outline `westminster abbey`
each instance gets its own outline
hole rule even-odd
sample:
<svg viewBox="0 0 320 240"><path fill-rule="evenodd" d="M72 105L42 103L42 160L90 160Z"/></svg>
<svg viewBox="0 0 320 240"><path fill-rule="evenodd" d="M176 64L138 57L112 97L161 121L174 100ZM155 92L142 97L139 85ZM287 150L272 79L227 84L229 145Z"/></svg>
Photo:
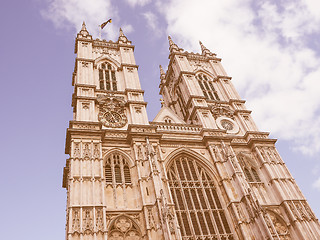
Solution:
<svg viewBox="0 0 320 240"><path fill-rule="evenodd" d="M279 239L284 240L320 239L320 227L319 222L276 149L275 140L268 137L269 133L259 131L246 107L221 64L221 60L200 42L202 54L183 51L169 36L169 64L166 72L160 65L160 93L163 98L161 109L153 121L149 121L134 55L134 47L121 30L117 42L98 39L94 40L84 25L77 35L75 45L76 60L72 81L74 91L72 99L73 117L67 130L65 151L69 156L64 169L63 186L67 191L66 240L162 240L247 240Z"/></svg>

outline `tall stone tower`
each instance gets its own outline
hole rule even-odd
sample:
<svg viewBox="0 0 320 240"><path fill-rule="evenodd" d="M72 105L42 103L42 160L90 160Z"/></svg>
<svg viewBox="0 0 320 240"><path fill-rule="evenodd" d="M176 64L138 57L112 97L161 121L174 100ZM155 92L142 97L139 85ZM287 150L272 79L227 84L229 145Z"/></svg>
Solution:
<svg viewBox="0 0 320 240"><path fill-rule="evenodd" d="M201 239L222 240L245 239L320 239L320 224L274 146L276 140L268 138L268 133L259 131L240 97L217 57L201 44L202 54L189 53L180 48L169 38L169 64L166 73L160 66L160 93L163 97L162 107L153 121L149 122L146 111L146 105L140 85L137 66L134 57L134 47L121 30L117 41L93 40L84 23L77 36L75 46L76 59L72 83L74 87L72 102L74 116L67 131L66 152L70 156L64 169L63 186L67 191L66 240L162 239Z"/></svg>

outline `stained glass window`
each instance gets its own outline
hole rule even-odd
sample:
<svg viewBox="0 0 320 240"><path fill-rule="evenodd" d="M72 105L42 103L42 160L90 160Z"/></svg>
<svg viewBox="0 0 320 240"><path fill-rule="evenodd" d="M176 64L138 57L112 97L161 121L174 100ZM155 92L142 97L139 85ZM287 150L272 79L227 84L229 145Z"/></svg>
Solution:
<svg viewBox="0 0 320 240"><path fill-rule="evenodd" d="M230 240L234 239L232 234L223 208L217 193L214 181L208 172L195 160L187 156L181 156L174 160L171 165L168 172L169 184L176 210L178 221L183 239L201 239Z"/></svg>

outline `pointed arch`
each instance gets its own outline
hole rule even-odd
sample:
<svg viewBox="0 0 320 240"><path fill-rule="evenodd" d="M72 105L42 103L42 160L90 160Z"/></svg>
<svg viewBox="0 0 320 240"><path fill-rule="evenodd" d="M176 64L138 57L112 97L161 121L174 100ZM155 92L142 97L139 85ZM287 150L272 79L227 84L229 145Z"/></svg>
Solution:
<svg viewBox="0 0 320 240"><path fill-rule="evenodd" d="M201 165L209 171L213 176L215 181L219 181L222 180L218 176L212 164L208 160L208 159L198 153L193 150L183 147L181 147L173 151L166 157L165 163L165 167L167 170L169 165L170 166L173 160L179 155L183 154L193 158L199 161Z"/></svg>
<svg viewBox="0 0 320 240"><path fill-rule="evenodd" d="M195 75L202 74L200 73L207 75L211 78L212 78L213 81L216 77L213 73L208 71L209 70L203 69L197 69L194 71Z"/></svg>
<svg viewBox="0 0 320 240"><path fill-rule="evenodd" d="M247 180L251 183L254 182L261 182L261 178L259 177L258 170L258 166L257 164L252 157L250 153L242 152L241 152L237 154L237 157L245 175Z"/></svg>
<svg viewBox="0 0 320 240"><path fill-rule="evenodd" d="M266 214L264 214L264 217L266 221L268 227L273 237L273 238L286 239L290 239L290 233L286 222L277 212L270 209L266 209Z"/></svg>
<svg viewBox="0 0 320 240"><path fill-rule="evenodd" d="M112 149L104 155L104 169L105 181L107 186L110 185L116 186L117 185L127 185L132 183L131 176L132 175L130 169L130 161L132 167L133 163L131 159L127 154L122 151L118 149ZM130 159L131 161L128 160Z"/></svg>
<svg viewBox="0 0 320 240"><path fill-rule="evenodd" d="M231 224L228 222L225 208L227 207L223 203L223 199L219 197L220 193L217 183L217 179L208 161L191 150L182 148L175 151L168 156L167 169L168 182L175 208L182 236L186 238L194 239L206 237L219 236L217 239L223 238L228 239L233 239L233 235L230 228Z"/></svg>
<svg viewBox="0 0 320 240"><path fill-rule="evenodd" d="M127 161L129 165L129 168L132 168L134 165L135 164L131 156L121 149L117 148L113 148L107 151L107 152L103 154L104 163L105 163L106 157L111 154L116 153L123 155Z"/></svg>
<svg viewBox="0 0 320 240"><path fill-rule="evenodd" d="M94 68L97 68L98 66L99 65L103 62L111 62L117 69L121 67L121 64L116 60L106 55L102 55L104 56L101 56L95 59L94 62Z"/></svg>
<svg viewBox="0 0 320 240"><path fill-rule="evenodd" d="M217 91L216 90L217 86L213 86L217 84L213 82L214 77L212 77L212 74L208 74L203 71L205 70L201 70L196 73L196 78L201 89L205 97L211 100L220 100L220 98Z"/></svg>

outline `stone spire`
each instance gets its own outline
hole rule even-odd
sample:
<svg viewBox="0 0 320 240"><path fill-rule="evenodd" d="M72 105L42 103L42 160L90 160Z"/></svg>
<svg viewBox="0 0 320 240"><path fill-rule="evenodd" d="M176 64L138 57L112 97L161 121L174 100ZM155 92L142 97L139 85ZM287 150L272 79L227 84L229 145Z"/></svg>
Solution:
<svg viewBox="0 0 320 240"><path fill-rule="evenodd" d="M170 36L168 36L169 44L169 48L170 52L177 51L180 49L173 41Z"/></svg>
<svg viewBox="0 0 320 240"><path fill-rule="evenodd" d="M165 73L161 65L159 65L160 71L160 81L161 79L160 84L164 84L165 82Z"/></svg>
<svg viewBox="0 0 320 240"><path fill-rule="evenodd" d="M165 73L161 65L159 65L160 71L160 76L165 75Z"/></svg>
<svg viewBox="0 0 320 240"><path fill-rule="evenodd" d="M81 30L80 31L77 35L77 38L81 38L92 39L92 37L89 33L86 27L86 25L84 21L83 21Z"/></svg>
<svg viewBox="0 0 320 240"><path fill-rule="evenodd" d="M211 56L216 54L213 53L203 45L201 41L199 41L200 47L201 45L202 55L206 55L204 56L209 55Z"/></svg>
<svg viewBox="0 0 320 240"><path fill-rule="evenodd" d="M87 31L85 21L83 21L82 27L81 31Z"/></svg>
<svg viewBox="0 0 320 240"><path fill-rule="evenodd" d="M120 43L125 43L129 42L127 38L124 34L122 29L120 28L119 32L119 36L118 41Z"/></svg>

